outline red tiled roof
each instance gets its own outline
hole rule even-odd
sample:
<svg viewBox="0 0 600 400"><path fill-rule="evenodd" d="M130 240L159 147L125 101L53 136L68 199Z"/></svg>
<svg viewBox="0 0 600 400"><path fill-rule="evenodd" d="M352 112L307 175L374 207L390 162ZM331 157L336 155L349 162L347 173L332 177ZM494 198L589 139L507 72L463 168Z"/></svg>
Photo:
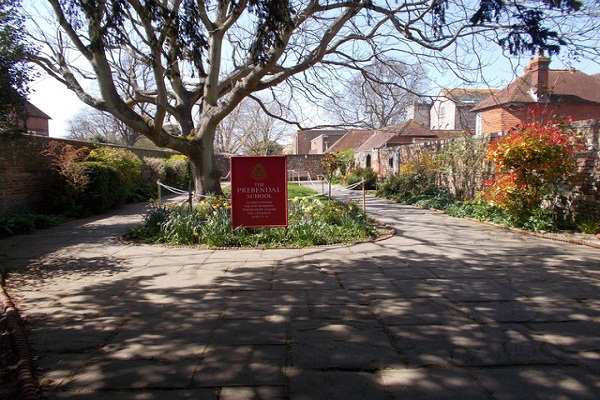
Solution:
<svg viewBox="0 0 600 400"><path fill-rule="evenodd" d="M373 132L369 138L356 150L359 151L370 151L370 150L384 147L388 144L392 144L409 143L418 138L436 138L436 135L432 133L429 129L418 123L412 120L410 120L405 122L387 127L381 129Z"/></svg>
<svg viewBox="0 0 600 400"><path fill-rule="evenodd" d="M32 117L36 117L44 119L51 119L51 117L50 117L38 108L32 104L28 101L27 100L25 107L27 116Z"/></svg>
<svg viewBox="0 0 600 400"><path fill-rule="evenodd" d="M576 70L573 69L569 70L548 70L548 84L549 102L556 103L600 103L600 80L593 76L588 75ZM528 70L525 74L498 92L492 95L474 107L473 111L479 111L500 106L515 104L529 104L538 102L535 92L535 71Z"/></svg>
<svg viewBox="0 0 600 400"><path fill-rule="evenodd" d="M332 145L327 149L326 153L334 153L342 150L351 149L355 150L363 144L369 137L373 132L372 130L350 130L339 139Z"/></svg>
<svg viewBox="0 0 600 400"><path fill-rule="evenodd" d="M440 93L439 97L444 97L452 101L459 107L473 107L486 99L491 95L497 92L499 90L487 89L463 89L456 88L452 89L443 89Z"/></svg>

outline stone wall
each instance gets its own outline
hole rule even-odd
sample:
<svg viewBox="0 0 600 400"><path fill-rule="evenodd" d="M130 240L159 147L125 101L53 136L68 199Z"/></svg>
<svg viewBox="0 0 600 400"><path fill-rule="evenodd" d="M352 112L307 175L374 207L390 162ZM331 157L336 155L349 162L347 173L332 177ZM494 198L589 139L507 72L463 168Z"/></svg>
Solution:
<svg viewBox="0 0 600 400"><path fill-rule="evenodd" d="M600 119L579 121L573 124L573 128L583 137L587 145L587 150L580 155L577 178L573 186L572 194L575 210L581 219L592 219L600 222ZM367 153L357 154L356 158L358 165L364 166L366 162L366 157L370 155L372 165L381 180L390 174L397 173L404 161L409 159L423 150L438 152L453 141L451 139L442 141L426 142L384 148ZM490 138L486 137L481 139L486 141ZM479 172L479 168L472 170Z"/></svg>
<svg viewBox="0 0 600 400"><path fill-rule="evenodd" d="M574 123L574 127L586 141L587 145L587 149L582 155L579 160L579 169L577 183L578 187L575 192L575 203L577 212L582 216L582 219L592 219L600 222L600 120L587 120Z"/></svg>

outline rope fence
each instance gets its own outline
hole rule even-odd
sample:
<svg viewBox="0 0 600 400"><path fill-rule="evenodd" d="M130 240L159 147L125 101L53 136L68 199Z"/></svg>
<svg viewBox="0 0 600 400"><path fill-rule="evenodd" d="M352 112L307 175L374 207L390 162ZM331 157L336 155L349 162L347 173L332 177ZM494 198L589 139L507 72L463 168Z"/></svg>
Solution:
<svg viewBox="0 0 600 400"><path fill-rule="evenodd" d="M193 198L200 202L204 199L215 197L210 195L201 195L197 194L193 191L188 191L164 184L159 180L157 180L158 192L158 200L159 204L162 203L162 190L163 188L172 193L179 195L185 194L189 197L185 200L180 202L181 204L188 203L192 207ZM333 190L340 192L354 189L364 184L365 180L364 179L358 182L339 188L334 186L330 186L330 181L324 178L316 181L321 183L321 193L317 193L313 195L297 197L299 199L318 197L324 195L324 185L326 184ZM315 188L315 190L319 191L317 185L310 175L309 171L299 171L289 170L288 173L291 171L296 172L307 172L307 178L306 182ZM363 211L366 209L364 187L363 185ZM296 182L300 183L300 179ZM294 182L292 179L290 182Z"/></svg>

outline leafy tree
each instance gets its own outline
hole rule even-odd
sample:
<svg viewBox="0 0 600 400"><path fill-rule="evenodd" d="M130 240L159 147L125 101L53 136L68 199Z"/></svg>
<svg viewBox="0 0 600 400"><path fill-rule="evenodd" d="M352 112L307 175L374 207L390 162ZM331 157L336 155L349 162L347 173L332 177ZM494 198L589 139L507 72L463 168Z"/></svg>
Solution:
<svg viewBox="0 0 600 400"><path fill-rule="evenodd" d="M31 50L25 39L24 18L20 6L20 0L0 0L0 130L5 128L16 127L24 120L25 110L25 99L28 92L28 83L31 77L31 71L26 62L27 54Z"/></svg>
<svg viewBox="0 0 600 400"><path fill-rule="evenodd" d="M263 103L262 110L269 115L300 125L306 116L300 113L311 106L291 107L294 100L312 101L316 96L329 94L348 70L358 71L393 52L419 57L419 62L437 62L461 66L466 54L472 54L475 38L482 38L480 43L494 41L514 55L542 49L553 55L562 45L577 44L568 41L570 32L561 35L572 18L585 17L585 13L569 15L584 5L577 0L535 0L530 2L489 0L466 2L459 0L440 0L410 3L363 0L213 0L109 0L105 1L47 0L53 11L60 34L49 36L55 29L44 29L42 22L35 36L49 49L35 58L37 64L76 93L87 105L109 113L159 146L171 148L190 158L197 193L221 192L214 156L214 144L217 125L247 97ZM165 122L176 120L180 134L165 129ZM259 93L273 103L268 107L255 94ZM83 80L97 84L89 90ZM598 21L590 16L590 24L598 27ZM296 113L286 115L291 108Z"/></svg>
<svg viewBox="0 0 600 400"><path fill-rule="evenodd" d="M577 171L577 154L584 149L573 132L568 127L568 120L552 120L546 121L534 120L512 129L507 135L489 144L487 158L494 163L494 177L486 182L485 199L514 215L516 224L521 224L540 209L547 207L559 193L560 185L567 182Z"/></svg>
<svg viewBox="0 0 600 400"><path fill-rule="evenodd" d="M324 176L328 183L328 196L331 197L331 183L337 172L342 164L340 160L335 153L326 153L320 161L320 163L324 171Z"/></svg>
<svg viewBox="0 0 600 400"><path fill-rule="evenodd" d="M340 173L341 175L345 175L354 165L355 161L355 153L354 149L345 149L339 151L335 153L336 159L338 160Z"/></svg>

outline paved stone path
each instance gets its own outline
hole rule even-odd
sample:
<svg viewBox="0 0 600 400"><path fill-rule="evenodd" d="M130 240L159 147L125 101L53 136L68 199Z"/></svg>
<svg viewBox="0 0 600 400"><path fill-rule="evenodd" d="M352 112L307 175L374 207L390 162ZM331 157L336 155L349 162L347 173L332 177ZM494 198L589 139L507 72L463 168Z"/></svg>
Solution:
<svg viewBox="0 0 600 400"><path fill-rule="evenodd" d="M304 249L251 250L208 250L127 244L117 240L124 230L142 220L140 206L125 207L114 214L70 222L35 234L0 240L3 265L23 268L23 274L11 273L8 288L32 328L30 340L44 394L49 399L287 399L294 400L461 399L541 399L598 399L600 395L600 249L530 237L470 221L369 197L368 213L398 229L394 238L374 243Z"/></svg>

